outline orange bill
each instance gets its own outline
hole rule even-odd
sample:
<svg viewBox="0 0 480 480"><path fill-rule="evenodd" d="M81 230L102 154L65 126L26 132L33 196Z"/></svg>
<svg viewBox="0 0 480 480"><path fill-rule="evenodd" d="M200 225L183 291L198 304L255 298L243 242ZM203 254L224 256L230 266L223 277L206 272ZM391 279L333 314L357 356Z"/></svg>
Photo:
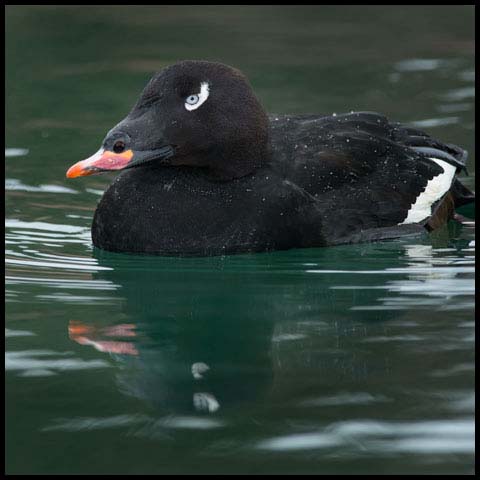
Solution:
<svg viewBox="0 0 480 480"><path fill-rule="evenodd" d="M106 171L120 170L126 167L134 155L132 150L127 150L121 153L115 153L111 151L101 149L90 157L84 160L78 162L68 169L66 175L68 178L72 178L90 175Z"/></svg>

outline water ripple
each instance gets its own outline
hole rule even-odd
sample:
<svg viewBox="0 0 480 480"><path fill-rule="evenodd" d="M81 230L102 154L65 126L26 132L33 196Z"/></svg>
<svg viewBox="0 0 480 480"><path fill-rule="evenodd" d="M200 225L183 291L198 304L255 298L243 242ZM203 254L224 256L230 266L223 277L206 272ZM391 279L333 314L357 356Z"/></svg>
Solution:
<svg viewBox="0 0 480 480"><path fill-rule="evenodd" d="M456 116L450 116L452 117L435 118L423 119L425 120L410 121L409 124L416 127L423 128L431 128L443 126L447 125L456 124L460 122L460 117Z"/></svg>
<svg viewBox="0 0 480 480"><path fill-rule="evenodd" d="M62 431L73 432L93 430L102 430L110 428L123 428L129 426L141 425L142 427L133 431L136 436L155 436L165 429L209 430L224 426L224 422L217 419L193 416L169 416L157 419L144 415L135 414L131 415L126 414L109 417L85 417L69 419L57 419L54 425L44 427L41 431L53 431L57 430Z"/></svg>
<svg viewBox="0 0 480 480"><path fill-rule="evenodd" d="M5 371L19 371L21 376L41 376L52 375L62 371L82 370L98 368L107 368L111 366L105 361L100 359L92 360L85 360L74 357L65 358L73 354L70 352L57 352L49 350L26 350L24 351L7 351L5 354ZM59 357L63 358L44 358L47 357Z"/></svg>
<svg viewBox="0 0 480 480"><path fill-rule="evenodd" d="M26 156L29 152L29 150L25 148L5 148L5 157L11 157Z"/></svg>
<svg viewBox="0 0 480 480"><path fill-rule="evenodd" d="M350 453L366 451L387 454L395 452L407 452L412 454L435 453L473 453L475 444L474 437L474 423L469 419L459 419L455 420L438 420L419 422L388 422L365 420L354 420L332 424L319 431L280 436L261 441L255 445L257 449L276 451L289 451L313 449L323 449L340 446L350 450Z"/></svg>
<svg viewBox="0 0 480 480"><path fill-rule="evenodd" d="M51 193L63 193L78 194L79 192L70 188L65 187L60 185L48 184L44 184L37 186L32 186L24 184L20 180L12 178L8 178L5 182L5 189L12 191L38 192Z"/></svg>
<svg viewBox="0 0 480 480"><path fill-rule="evenodd" d="M439 68L447 66L452 63L448 61L443 59L423 59L418 58L414 59L409 59L401 61L396 63L394 67L397 71L402 72L415 72L430 71L439 69Z"/></svg>

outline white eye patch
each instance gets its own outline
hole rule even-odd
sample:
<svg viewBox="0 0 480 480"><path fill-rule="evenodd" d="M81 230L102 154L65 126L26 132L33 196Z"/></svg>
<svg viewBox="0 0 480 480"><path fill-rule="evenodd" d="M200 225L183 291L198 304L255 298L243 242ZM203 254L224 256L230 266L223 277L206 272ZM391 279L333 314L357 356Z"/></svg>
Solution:
<svg viewBox="0 0 480 480"><path fill-rule="evenodd" d="M202 82L201 85L200 92L196 94L189 95L185 101L185 108L189 111L195 110L201 106L208 98L209 94L209 84L206 82Z"/></svg>

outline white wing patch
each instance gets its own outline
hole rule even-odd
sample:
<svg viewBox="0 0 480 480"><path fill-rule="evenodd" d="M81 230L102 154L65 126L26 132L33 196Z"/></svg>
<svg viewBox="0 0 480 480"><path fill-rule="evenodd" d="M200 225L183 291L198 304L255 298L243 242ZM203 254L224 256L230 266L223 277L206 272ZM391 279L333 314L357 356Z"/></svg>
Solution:
<svg viewBox="0 0 480 480"><path fill-rule="evenodd" d="M198 102L194 104L191 104L185 103L185 107L189 112L198 108L208 99L209 93L209 85L206 81L201 83L200 91L197 95L198 95Z"/></svg>
<svg viewBox="0 0 480 480"><path fill-rule="evenodd" d="M407 216L403 222L399 223L399 225L412 223L418 223L432 215L432 205L444 195L450 188L457 169L452 165L444 161L433 158L429 158L436 163L443 169L443 173L441 173L432 179L428 181L424 191L419 194L409 210Z"/></svg>

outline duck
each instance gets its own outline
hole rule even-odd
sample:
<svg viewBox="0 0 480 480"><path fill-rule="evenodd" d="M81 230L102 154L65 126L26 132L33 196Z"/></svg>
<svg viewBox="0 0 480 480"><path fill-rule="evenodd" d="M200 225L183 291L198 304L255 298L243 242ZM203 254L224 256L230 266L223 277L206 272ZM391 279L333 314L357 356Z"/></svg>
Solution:
<svg viewBox="0 0 480 480"><path fill-rule="evenodd" d="M455 218L455 208L474 201L475 195L457 177L466 167L467 151L455 145L441 142L421 130L390 121L379 113L362 111L333 115L305 114L267 114L245 75L237 69L219 62L184 60L166 67L151 78L128 115L108 132L98 152L68 168L66 176L72 178L109 172L119 172L100 200L93 216L92 239L94 247L112 252L183 256L207 256L319 247L396 239L430 231Z"/></svg>

